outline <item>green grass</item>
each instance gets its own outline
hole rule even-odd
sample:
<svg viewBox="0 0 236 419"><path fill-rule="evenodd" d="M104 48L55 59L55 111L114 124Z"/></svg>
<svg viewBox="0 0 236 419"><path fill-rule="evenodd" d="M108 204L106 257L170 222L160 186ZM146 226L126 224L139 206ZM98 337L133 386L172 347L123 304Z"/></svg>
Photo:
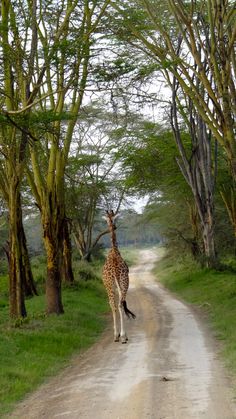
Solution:
<svg viewBox="0 0 236 419"><path fill-rule="evenodd" d="M122 256L124 260L125 260L129 267L130 267L138 262L138 259L139 249L138 249L134 247L121 247L120 250Z"/></svg>
<svg viewBox="0 0 236 419"><path fill-rule="evenodd" d="M45 297L42 295L26 300L27 310L29 318L25 321L18 323L18 327L9 320L5 277L0 277L0 298L2 305L0 303L0 332L1 336L0 345L0 418L14 408L16 402L24 398L27 393L33 390L41 383L67 365L71 356L84 350L96 341L106 325L106 318L105 314L109 310L103 285L100 280L78 281L73 287L66 287L63 291L63 302L65 315L46 317L44 313L45 307Z"/></svg>
<svg viewBox="0 0 236 419"><path fill-rule="evenodd" d="M155 271L157 278L168 288L179 296L184 300L195 305L200 306L202 310L206 313L215 335L218 340L222 341L222 354L228 368L236 374L236 274L231 272L224 271L220 272L212 270L199 268L198 265L187 259L178 261L165 257L158 262Z"/></svg>

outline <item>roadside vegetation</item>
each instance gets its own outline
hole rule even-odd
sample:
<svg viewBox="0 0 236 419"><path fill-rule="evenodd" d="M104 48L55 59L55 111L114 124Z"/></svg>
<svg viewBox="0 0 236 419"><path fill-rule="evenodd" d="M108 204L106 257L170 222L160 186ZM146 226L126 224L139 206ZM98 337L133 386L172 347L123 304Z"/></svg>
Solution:
<svg viewBox="0 0 236 419"><path fill-rule="evenodd" d="M227 268L223 270L218 270L202 268L188 256L177 257L163 252L163 257L157 263L154 272L159 281L183 300L200 308L202 313L206 313L206 320L210 325L217 340L222 342L220 349L227 367L236 375L236 307L235 303L236 293L236 281L234 260L228 260Z"/></svg>
<svg viewBox="0 0 236 419"><path fill-rule="evenodd" d="M45 304L44 285L42 273L46 269L40 257L35 272L39 296L27 299L26 304L28 315L26 319L9 320L9 314L7 276L0 276L0 332L1 336L0 355L0 417L13 409L15 403L24 397L27 393L32 391L41 383L67 365L72 355L81 353L96 341L107 324L107 313L109 309L103 285L98 275L101 268L101 263L86 267L86 262L82 267L75 270L76 279L73 285L63 285L63 303L65 307L65 314L60 316L54 315L48 317L45 313ZM36 265L36 258L32 266Z"/></svg>

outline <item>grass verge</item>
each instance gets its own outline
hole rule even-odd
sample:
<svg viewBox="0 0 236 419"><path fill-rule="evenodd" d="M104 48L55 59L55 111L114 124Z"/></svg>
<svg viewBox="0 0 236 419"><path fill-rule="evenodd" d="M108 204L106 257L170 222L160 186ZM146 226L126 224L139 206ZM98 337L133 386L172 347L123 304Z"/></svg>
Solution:
<svg viewBox="0 0 236 419"><path fill-rule="evenodd" d="M164 257L156 264L155 273L157 277L164 285L183 299L188 302L201 307L207 314L217 339L223 341L222 350L222 354L227 367L236 375L236 277L235 273L225 271L221 272L207 269L201 269L190 260L184 259L177 261L168 257Z"/></svg>
<svg viewBox="0 0 236 419"><path fill-rule="evenodd" d="M129 267L131 267L137 263L138 262L138 258L139 250L141 249L134 247L121 247L120 250L122 258L125 260Z"/></svg>
<svg viewBox="0 0 236 419"><path fill-rule="evenodd" d="M13 409L16 402L24 398L27 393L33 390L48 377L53 375L66 365L73 353L79 353L87 348L96 341L106 324L105 314L108 310L108 306L103 285L100 280L78 281L74 286L63 290L63 301L65 312L64 316L44 316L45 302L44 294L26 301L29 318L25 321L14 326L8 319L8 304L0 304L0 332L1 336L0 347L0 418ZM4 278L1 282L3 288Z"/></svg>

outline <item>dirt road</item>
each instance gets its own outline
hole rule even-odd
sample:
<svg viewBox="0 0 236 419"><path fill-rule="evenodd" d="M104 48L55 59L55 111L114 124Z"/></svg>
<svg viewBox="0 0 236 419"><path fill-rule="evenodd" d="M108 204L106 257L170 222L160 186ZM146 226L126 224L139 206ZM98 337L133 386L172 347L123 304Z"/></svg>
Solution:
<svg viewBox="0 0 236 419"><path fill-rule="evenodd" d="M140 263L131 270L131 283L128 295L128 306L137 314L137 319L128 321L127 329L130 341L125 345L112 342L112 328L102 337L101 341L82 356L74 360L72 365L61 374L42 387L24 402L11 417L26 419L51 419L55 418L82 419L143 419L147 418L164 419L190 419L194 418L217 419L236 419L236 412L228 379L217 358L214 342L209 333L189 307L178 301L154 281L151 271L157 254L153 251L145 250L140 253Z"/></svg>

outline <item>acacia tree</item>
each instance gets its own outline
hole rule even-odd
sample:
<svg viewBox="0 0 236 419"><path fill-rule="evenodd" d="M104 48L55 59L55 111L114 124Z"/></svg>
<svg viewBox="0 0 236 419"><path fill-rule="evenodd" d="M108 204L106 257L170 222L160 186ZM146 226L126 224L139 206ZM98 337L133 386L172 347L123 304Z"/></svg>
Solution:
<svg viewBox="0 0 236 419"><path fill-rule="evenodd" d="M66 174L66 192L68 204L66 211L68 216L71 220L73 235L77 248L82 259L90 260L92 252L103 235L109 233L109 229L98 231L95 235L94 228L97 223L97 216L103 206L107 207L107 200L115 191L119 194L118 203L124 198L121 185L121 176L119 172L119 165L118 161L119 155L118 151L122 144L123 137L117 136L117 132L125 120L125 116L116 114L96 102L84 108L76 130L74 141L76 140L78 149L75 155L69 158Z"/></svg>
<svg viewBox="0 0 236 419"><path fill-rule="evenodd" d="M64 173L72 137L88 78L88 68L94 41L93 35L97 29L110 0L75 0L46 2L39 0L17 2L6 0L1 5L1 44L3 76L1 80L2 98L1 108L2 114L2 154L5 158L6 172L1 175L3 187L9 184L8 199L10 230L10 277L14 278L11 284L11 315L16 316L26 316L22 283L22 260L19 229L20 187L26 163L27 144L31 141L30 148L31 162L27 170L27 176L41 214L47 258L47 282L46 286L47 312L62 313L60 268L62 251L62 234L64 219Z"/></svg>
<svg viewBox="0 0 236 419"><path fill-rule="evenodd" d="M39 2L38 43L35 73L39 79L43 71L42 82L39 91L39 100L34 117L30 122L32 131L38 119L42 122L41 127L41 141L30 145L31 165L27 170L27 174L37 205L40 210L43 230L43 236L47 257L47 272L46 289L47 313L63 313L61 294L62 252L63 246L63 230L65 219L65 204L64 175L74 131L79 114L84 94L88 83L89 67L95 47L95 39L94 34L98 32L101 20L110 1L88 0L74 1L68 0L61 3L52 2L50 9L43 1ZM47 117L42 121L42 114Z"/></svg>
<svg viewBox="0 0 236 419"><path fill-rule="evenodd" d="M144 125L145 129L138 129L132 133L134 137L129 145L124 148L122 157L123 167L129 187L141 195L149 194L148 202L144 211L144 220L153 221L153 228L166 238L166 241L173 246L178 248L180 252L185 248L190 249L194 258L198 260L202 259L202 240L199 225L199 219L191 192L180 171L176 159L178 151L173 141L173 136L170 130L167 131L153 123L147 121ZM184 143L187 148L188 144L188 155L191 148L190 146L189 135L185 133Z"/></svg>
<svg viewBox="0 0 236 419"><path fill-rule="evenodd" d="M94 229L98 212L98 208L101 201L101 195L104 191L105 186L101 181L99 182L94 178L85 174L81 175L81 166L77 176L70 180L70 185L68 188L68 194L71 207L72 208L67 211L71 221L73 236L76 246L81 258L90 261L92 252L101 237L109 231L103 232L95 238L93 237Z"/></svg>
<svg viewBox="0 0 236 419"><path fill-rule="evenodd" d="M193 195L201 227L202 236L205 258L205 263L209 266L214 266L216 263L216 256L214 234L215 223L214 214L214 196L217 168L217 146L216 142L212 141L212 136L205 123L196 111L190 99L185 96L185 102L177 100L178 88L178 84L174 78L172 86L171 124L180 157L177 161L180 169L186 181L190 187ZM191 143L191 154L185 145L184 136L184 131L181 132L179 114L184 118L189 132L189 136Z"/></svg>
<svg viewBox="0 0 236 419"><path fill-rule="evenodd" d="M32 94L30 94L35 58L35 43L36 27L35 23L36 7L36 0L32 1L29 7L29 18L25 29L29 35L22 41L22 32L25 22L22 13L17 14L12 1L8 0L1 3L1 21L0 40L1 58L0 62L1 70L0 86L1 90L1 126L0 130L1 158L0 189L8 208L9 228L9 244L7 249L9 265L10 293L10 316L15 317L27 316L24 300L25 290L35 293L32 278L22 220L21 199L20 188L25 166L27 145L29 138L33 141L33 137L28 130L28 122L29 112L37 86L33 88ZM24 66L27 60L28 65Z"/></svg>
<svg viewBox="0 0 236 419"><path fill-rule="evenodd" d="M234 7L233 2L226 0L219 2L215 0L209 0L184 2L180 0L168 0L161 2L146 0L139 0L121 7L119 1L113 2L114 9L118 12L117 21L123 16L122 24L124 29L117 30L118 35L124 40L125 39L134 47L145 52L148 57L153 57L160 69L164 69L177 80L182 90L191 100L198 114L202 119L214 137L224 149L228 162L233 181L231 194L224 198L235 231L236 221L235 202L236 162L236 148L234 128L235 100L235 47L236 31ZM180 34L183 40L183 48L179 54L178 38ZM195 82L196 78L201 83L201 90ZM206 92L210 100L205 100ZM141 25L138 16L142 18Z"/></svg>

